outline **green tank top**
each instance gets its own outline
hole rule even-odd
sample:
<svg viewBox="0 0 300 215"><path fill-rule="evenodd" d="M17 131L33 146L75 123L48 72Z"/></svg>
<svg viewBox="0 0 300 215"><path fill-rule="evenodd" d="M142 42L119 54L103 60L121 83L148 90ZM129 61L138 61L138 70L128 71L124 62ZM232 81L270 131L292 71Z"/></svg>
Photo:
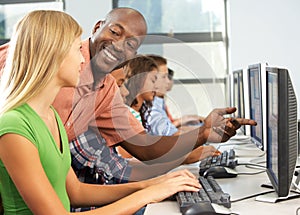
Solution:
<svg viewBox="0 0 300 215"><path fill-rule="evenodd" d="M61 120L56 111L52 108L55 114L61 136L62 148L62 153L53 138L45 123L29 105L25 104L17 108L6 113L0 117L0 136L1 136L7 133L14 133L23 136L33 143L37 147L42 165L47 176L51 184L67 211L70 211L70 204L66 189L66 177L71 165L71 158L67 135ZM10 215L14 214L27 215L32 214L23 200L5 168L5 167L0 159L0 187L5 215Z"/></svg>

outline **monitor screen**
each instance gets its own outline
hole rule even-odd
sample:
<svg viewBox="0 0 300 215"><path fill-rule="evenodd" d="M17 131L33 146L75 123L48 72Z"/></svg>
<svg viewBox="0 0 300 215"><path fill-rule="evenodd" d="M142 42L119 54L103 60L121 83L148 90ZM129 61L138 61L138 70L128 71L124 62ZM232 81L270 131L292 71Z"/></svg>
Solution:
<svg viewBox="0 0 300 215"><path fill-rule="evenodd" d="M297 129L297 103L296 98L290 78L287 70L275 68L267 67L267 107L266 111L267 117L267 174L273 186L279 197L283 197L288 196L297 160L297 146L298 142Z"/></svg>
<svg viewBox="0 0 300 215"><path fill-rule="evenodd" d="M263 70L261 64L256 64L254 65L250 65L248 68L248 78L249 84L248 82L249 92L249 117L257 122L257 126L251 126L250 128L250 132L251 140L256 146L262 150L264 150L263 127L263 111L262 90L262 80L261 82L262 74Z"/></svg>
<svg viewBox="0 0 300 215"><path fill-rule="evenodd" d="M241 118L245 118L245 113L244 94L244 88L243 73L243 69L239 69L241 70L237 70L233 71L232 76L232 106L236 107L237 109L238 110L234 113L234 117ZM245 133L245 126L241 126L240 130L244 135Z"/></svg>

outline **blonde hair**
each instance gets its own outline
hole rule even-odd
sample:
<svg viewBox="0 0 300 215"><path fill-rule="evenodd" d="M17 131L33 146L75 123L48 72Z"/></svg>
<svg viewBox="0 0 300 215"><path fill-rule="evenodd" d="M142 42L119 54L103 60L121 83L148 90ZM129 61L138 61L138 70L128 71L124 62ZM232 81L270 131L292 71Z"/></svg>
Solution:
<svg viewBox="0 0 300 215"><path fill-rule="evenodd" d="M9 44L8 54L3 74L1 78L0 89L0 115L7 111L17 107L25 103L31 98L38 94L49 82L58 70L63 60L69 51L74 40L82 35L82 29L76 21L69 15L61 11L43 10L37 10L29 13L19 21L15 27L13 35Z"/></svg>

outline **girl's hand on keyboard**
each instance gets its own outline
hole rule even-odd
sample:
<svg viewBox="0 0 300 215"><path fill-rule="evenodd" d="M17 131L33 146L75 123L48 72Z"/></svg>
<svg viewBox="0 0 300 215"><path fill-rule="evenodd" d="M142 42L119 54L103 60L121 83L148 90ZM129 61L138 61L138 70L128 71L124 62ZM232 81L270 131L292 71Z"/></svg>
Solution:
<svg viewBox="0 0 300 215"><path fill-rule="evenodd" d="M186 170L178 170L180 171L171 172L159 177L158 183L148 187L143 191L147 191L150 198L150 203L159 202L176 193L182 191L193 191L198 192L201 187L201 186L198 180L190 171Z"/></svg>

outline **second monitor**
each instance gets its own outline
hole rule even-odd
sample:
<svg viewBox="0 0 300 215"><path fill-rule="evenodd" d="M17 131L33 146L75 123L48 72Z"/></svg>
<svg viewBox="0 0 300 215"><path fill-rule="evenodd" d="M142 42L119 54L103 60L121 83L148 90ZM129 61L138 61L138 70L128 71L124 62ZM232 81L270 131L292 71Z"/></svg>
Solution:
<svg viewBox="0 0 300 215"><path fill-rule="evenodd" d="M260 64L255 64L248 66L248 71L247 69L248 77L249 99L249 117L257 122L257 126L251 126L250 129L251 142L253 142L260 150L265 150L266 146L265 135L264 131L266 131L266 124L265 126L266 120L265 121L266 113L266 102L263 96L266 92L266 86L261 83L265 83L266 75L266 65L259 63Z"/></svg>

